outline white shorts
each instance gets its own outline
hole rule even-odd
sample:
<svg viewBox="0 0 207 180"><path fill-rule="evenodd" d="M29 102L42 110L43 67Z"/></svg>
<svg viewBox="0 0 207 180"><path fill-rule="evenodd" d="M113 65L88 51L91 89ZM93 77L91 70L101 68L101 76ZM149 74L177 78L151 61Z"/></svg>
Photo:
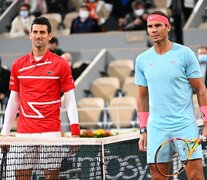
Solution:
<svg viewBox="0 0 207 180"><path fill-rule="evenodd" d="M62 150L61 146L55 145L18 145L12 146L11 144L10 150L7 156L8 161L7 162L7 167L15 168L16 170L27 169L59 169L61 164L63 153L61 152ZM39 137L41 142L41 138L48 138L48 137L52 138L56 138L61 137L61 132L47 132L49 133L44 133L24 134L17 134L16 137Z"/></svg>

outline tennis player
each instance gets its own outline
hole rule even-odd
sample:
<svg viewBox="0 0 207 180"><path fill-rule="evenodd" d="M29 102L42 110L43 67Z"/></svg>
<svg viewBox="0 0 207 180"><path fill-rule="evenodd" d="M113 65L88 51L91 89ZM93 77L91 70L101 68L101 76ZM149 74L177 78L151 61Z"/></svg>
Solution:
<svg viewBox="0 0 207 180"><path fill-rule="evenodd" d="M61 92L63 92L68 116L70 121L70 129L73 137L79 137L80 133L80 128L78 118L77 107L74 92L74 88L75 88L70 66L64 59L52 53L48 49L48 41L52 38L51 25L48 19L44 17L38 17L33 20L29 37L32 43L32 51L28 54L14 61L11 71L10 84L10 88L11 92L7 108L5 114L5 121L1 133L4 136L8 136L19 109L19 116L17 122L17 137L39 137L40 139L43 137L51 137L49 138L61 137L61 122L59 118L60 114L61 100ZM26 180L29 179L32 172L32 167L30 169L26 164L25 168L21 168L15 172L17 180L22 179ZM48 167L45 171L45 179L59 179L59 170L54 168ZM25 174L25 178L21 176Z"/></svg>
<svg viewBox="0 0 207 180"><path fill-rule="evenodd" d="M159 11L155 11L148 16L147 23L147 30L150 38L153 43L153 47L138 55L136 59L135 72L135 83L138 87L138 113L140 124L140 130L141 136L138 144L141 151L147 151L147 163L149 163L151 175L153 180L169 179L159 174L155 167L154 162L155 153L159 145L166 140L173 137L188 138L186 139L198 138L199 133L194 113L194 108L192 99L193 89L195 90L203 117L204 126L203 135L207 137L207 97L206 88L203 82L201 70L197 59L193 51L188 47L169 41L169 33L171 29L170 21L167 15ZM192 158L185 169L189 180L204 180L204 177L202 163L202 151L200 145L193 154ZM163 169L167 170L169 166L163 165Z"/></svg>

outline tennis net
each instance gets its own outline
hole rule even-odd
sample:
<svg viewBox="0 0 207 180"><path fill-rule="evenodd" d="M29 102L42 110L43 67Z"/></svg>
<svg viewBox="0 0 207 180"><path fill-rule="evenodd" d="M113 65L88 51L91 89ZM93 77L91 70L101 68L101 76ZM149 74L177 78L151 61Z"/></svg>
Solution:
<svg viewBox="0 0 207 180"><path fill-rule="evenodd" d="M138 176L140 180L144 176L147 169L145 158L145 153L138 153L137 141L138 141L139 136L136 132L104 138L58 138L52 139L46 138L42 139L34 138L22 138L14 137L2 138L0 139L1 151L0 159L1 167L0 175L1 179L25 179L32 171L31 179L36 179L41 180L46 179L46 176L56 180L57 176L53 176L53 173L59 173L59 178L62 179L117 179L123 178L124 179L137 179ZM55 171L59 168L59 172Z"/></svg>
<svg viewBox="0 0 207 180"><path fill-rule="evenodd" d="M58 138L52 139L46 138L42 139L36 138L24 138L10 137L6 138L2 137L0 139L1 152L0 157L0 179L12 180L17 179L25 180L30 179L30 172L32 180L44 180L47 178L57 180L58 178L62 180L67 180L72 179L79 180L124 180L128 179L133 180L147 180L151 179L146 161L146 154L142 152L138 151L138 146L137 144L139 136L136 131L131 133L130 133L103 138ZM204 162L204 172L207 173L207 147L206 143L203 147ZM184 172L178 179L186 179Z"/></svg>

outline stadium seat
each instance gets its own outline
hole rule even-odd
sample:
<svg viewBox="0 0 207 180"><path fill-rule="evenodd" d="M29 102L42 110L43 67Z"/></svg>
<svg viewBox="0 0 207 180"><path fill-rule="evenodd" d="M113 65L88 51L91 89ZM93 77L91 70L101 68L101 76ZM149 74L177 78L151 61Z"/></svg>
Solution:
<svg viewBox="0 0 207 180"><path fill-rule="evenodd" d="M75 61L72 65L73 68L79 68L83 63L87 64L90 64L90 61L86 61L83 60L79 61Z"/></svg>
<svg viewBox="0 0 207 180"><path fill-rule="evenodd" d="M0 33L0 38L6 38L4 39L9 38L10 38L10 32L3 32L5 33Z"/></svg>
<svg viewBox="0 0 207 180"><path fill-rule="evenodd" d="M104 100L102 98L96 97L91 97L89 98L83 98L79 100L77 104L78 106L78 111L80 123L80 126L83 128L96 128L99 123L100 117L101 119L101 114L103 110L104 106Z"/></svg>
<svg viewBox="0 0 207 180"><path fill-rule="evenodd" d="M136 108L137 102L135 97L129 96L126 96L122 97L116 97L112 98L107 108L108 108L109 116L113 126L115 127L120 126L120 128L128 128L134 125L133 120L134 120L133 118L136 112Z"/></svg>
<svg viewBox="0 0 207 180"><path fill-rule="evenodd" d="M107 71L108 76L115 77L117 77L120 81L120 85L122 86L124 81L126 77L129 77L131 73L134 69L134 62L130 59L116 59L118 60L114 60L110 62L108 66Z"/></svg>
<svg viewBox="0 0 207 180"><path fill-rule="evenodd" d="M49 19L50 22L52 27L52 31L55 33L58 29L60 24L62 21L62 19L61 14L57 13L48 13L41 15Z"/></svg>
<svg viewBox="0 0 207 180"><path fill-rule="evenodd" d="M72 22L74 18L78 17L79 13L77 12L70 12L66 14L64 20L63 19L63 24L64 24L66 29L70 29L71 27Z"/></svg>
<svg viewBox="0 0 207 180"><path fill-rule="evenodd" d="M134 79L134 77L129 77L125 79L124 82L122 89L122 93L123 92L125 96L132 96L136 98L137 98L137 87L134 82L135 77Z"/></svg>
<svg viewBox="0 0 207 180"><path fill-rule="evenodd" d="M154 11L161 11L168 15L170 18L172 16L172 12L170 8L167 7L168 3L167 1L169 0L153 0L154 6L154 8L150 8L149 10L149 14L150 13Z"/></svg>
<svg viewBox="0 0 207 180"><path fill-rule="evenodd" d="M114 77L102 77L95 79L91 86L91 91L94 97L100 97L104 99L104 101L108 103L112 97L116 96L117 91L120 90L120 83L118 78Z"/></svg>
<svg viewBox="0 0 207 180"><path fill-rule="evenodd" d="M207 22L204 22L199 25L199 29L207 29Z"/></svg>
<svg viewBox="0 0 207 180"><path fill-rule="evenodd" d="M68 36L70 34L70 30L68 29L58 29L57 31L56 29L55 36L59 37L60 36Z"/></svg>
<svg viewBox="0 0 207 180"><path fill-rule="evenodd" d="M153 2L156 8L166 8L167 6L167 0L153 0Z"/></svg>

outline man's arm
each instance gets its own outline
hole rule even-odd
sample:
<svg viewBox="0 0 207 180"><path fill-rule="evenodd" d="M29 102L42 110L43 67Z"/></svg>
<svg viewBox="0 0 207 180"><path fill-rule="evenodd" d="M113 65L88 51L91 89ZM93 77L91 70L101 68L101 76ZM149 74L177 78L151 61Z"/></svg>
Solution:
<svg viewBox="0 0 207 180"><path fill-rule="evenodd" d="M143 86L138 86L138 90L137 101L138 112L149 112L149 101L148 92L148 88Z"/></svg>
<svg viewBox="0 0 207 180"><path fill-rule="evenodd" d="M64 97L66 109L67 111L68 117L70 121L70 125L71 133L73 137L80 136L80 128L78 116L77 106L75 96L74 90L70 90L70 91L64 93Z"/></svg>
<svg viewBox="0 0 207 180"><path fill-rule="evenodd" d="M17 113L20 105L19 104L19 93L14 91L11 91L9 100L7 106L5 113L5 115L3 127L1 131L1 135L5 136L9 136L9 133L13 124L13 123L16 118Z"/></svg>
<svg viewBox="0 0 207 180"><path fill-rule="evenodd" d="M203 134L206 138L207 136L207 92L204 82L202 78L191 78L193 79L189 79L191 84L197 95L198 103L200 107L200 110L202 114L202 117L204 124Z"/></svg>
<svg viewBox="0 0 207 180"><path fill-rule="evenodd" d="M147 139L147 135L146 131L145 131L148 118L149 114L149 101L148 92L148 88L143 86L138 86L137 104L138 113L138 117L140 125L140 129L141 135L139 142L139 147L140 151L146 151ZM143 129L144 131L141 130Z"/></svg>

